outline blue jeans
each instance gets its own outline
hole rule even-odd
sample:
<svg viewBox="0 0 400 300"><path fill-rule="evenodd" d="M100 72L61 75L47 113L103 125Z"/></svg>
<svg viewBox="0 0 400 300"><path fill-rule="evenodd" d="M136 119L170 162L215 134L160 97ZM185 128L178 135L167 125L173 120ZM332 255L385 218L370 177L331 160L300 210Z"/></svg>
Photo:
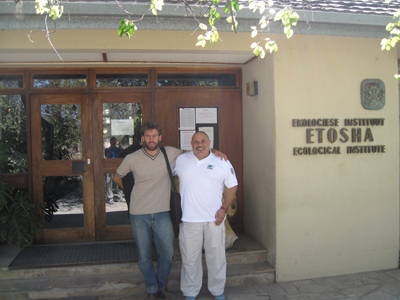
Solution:
<svg viewBox="0 0 400 300"><path fill-rule="evenodd" d="M156 293L165 289L167 285L167 278L169 275L172 267L173 251L174 234L169 212L159 212L161 213L138 215L134 215L130 214L130 219L133 231L134 238L138 249L138 266L144 276L146 283L146 293ZM152 257L152 236L153 235L158 258L157 275L155 272Z"/></svg>

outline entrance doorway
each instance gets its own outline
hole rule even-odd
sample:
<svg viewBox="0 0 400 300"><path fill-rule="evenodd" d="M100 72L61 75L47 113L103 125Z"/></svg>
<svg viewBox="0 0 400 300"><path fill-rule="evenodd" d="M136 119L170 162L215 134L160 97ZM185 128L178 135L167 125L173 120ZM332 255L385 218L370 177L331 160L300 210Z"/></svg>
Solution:
<svg viewBox="0 0 400 300"><path fill-rule="evenodd" d="M217 113L214 123L205 127L214 130L215 147L227 155L235 169L239 184L237 195L237 213L229 221L236 232L243 232L244 201L243 196L243 156L242 115L240 69L226 69L204 68L195 70L187 68L120 68L116 69L102 68L85 69L24 69L24 86L16 91L28 99L27 111L29 172L28 183L32 201L45 206L45 226L36 236L36 243L61 243L132 239L132 231L127 213L127 206L121 191L113 184L113 175L123 159L109 153L114 146L121 149L139 144L141 125L150 120L156 120L163 129L163 137L161 145L182 148L180 116L180 109L211 109Z"/></svg>

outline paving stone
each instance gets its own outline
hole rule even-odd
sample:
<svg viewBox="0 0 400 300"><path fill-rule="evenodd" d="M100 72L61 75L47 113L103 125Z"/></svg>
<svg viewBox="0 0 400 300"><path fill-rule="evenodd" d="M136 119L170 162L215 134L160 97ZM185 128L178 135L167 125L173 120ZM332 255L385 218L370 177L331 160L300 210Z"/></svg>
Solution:
<svg viewBox="0 0 400 300"><path fill-rule="evenodd" d="M292 295L288 295L286 296L288 300L329 300L342 299L346 299L346 296L340 295L339 295L336 293L328 293L326 294L310 294ZM374 299L377 300L379 299Z"/></svg>
<svg viewBox="0 0 400 300"><path fill-rule="evenodd" d="M357 274L353 275L349 275L330 277L313 279L315 282L325 286L334 288L338 289L342 289L354 287L363 286L364 284L362 280L361 281L361 276Z"/></svg>
<svg viewBox="0 0 400 300"><path fill-rule="evenodd" d="M251 294L257 293L257 291L254 287L254 285L247 285L245 286L234 286L226 288L225 289L225 295L250 294Z"/></svg>
<svg viewBox="0 0 400 300"><path fill-rule="evenodd" d="M343 289L338 291L338 293L339 293L346 296L356 297L360 297L369 293L379 288L379 285L368 285L366 286L362 286L353 288Z"/></svg>
<svg viewBox="0 0 400 300"><path fill-rule="evenodd" d="M365 284L381 284L385 282L393 282L397 281L394 277L390 276L384 272L371 272L367 273L362 273L361 278L362 282Z"/></svg>
<svg viewBox="0 0 400 300"><path fill-rule="evenodd" d="M242 300L246 299L247 300L287 300L287 297L285 296L270 296L266 294L248 294L244 299L243 295L230 295L225 299L230 300Z"/></svg>
<svg viewBox="0 0 400 300"><path fill-rule="evenodd" d="M392 283L386 284L380 287L379 290L386 293L396 296L400 295L400 282L396 282Z"/></svg>
<svg viewBox="0 0 400 300"><path fill-rule="evenodd" d="M379 291L366 295L360 298L363 300L397 300L397 297L394 296L383 292L382 291Z"/></svg>
<svg viewBox="0 0 400 300"><path fill-rule="evenodd" d="M280 286L279 284L275 283L269 283L265 284L262 284L258 285L262 290L268 292L269 295L277 296L281 296L286 295L286 293L285 289Z"/></svg>
<svg viewBox="0 0 400 300"><path fill-rule="evenodd" d="M400 269L396 269L394 270L386 271L385 273L390 276L398 280L399 282L400 280Z"/></svg>
<svg viewBox="0 0 400 300"><path fill-rule="evenodd" d="M300 293L298 289L294 283L292 282L281 282L277 284L284 289L287 294L291 295L295 295Z"/></svg>
<svg viewBox="0 0 400 300"><path fill-rule="evenodd" d="M333 293L337 291L335 288L329 287L322 285L314 283L315 284L304 284L298 285L296 282L295 284L301 294L324 293Z"/></svg>

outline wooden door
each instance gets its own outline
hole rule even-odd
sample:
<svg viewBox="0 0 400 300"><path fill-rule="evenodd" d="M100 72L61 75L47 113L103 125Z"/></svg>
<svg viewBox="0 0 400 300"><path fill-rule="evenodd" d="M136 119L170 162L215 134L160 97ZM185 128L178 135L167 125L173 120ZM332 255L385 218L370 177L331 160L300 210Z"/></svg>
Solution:
<svg viewBox="0 0 400 300"><path fill-rule="evenodd" d="M32 112L31 116L32 130L32 160L33 200L45 206L47 211L44 229L37 236L38 242L52 243L59 242L95 241L95 230L93 180L93 155L91 113L91 105L90 96L83 94L47 94L45 95L32 95Z"/></svg>
<svg viewBox="0 0 400 300"><path fill-rule="evenodd" d="M235 231L239 232L243 231L244 204L243 199L243 146L242 123L242 113L241 90L218 89L212 90L204 88L183 89L181 88L167 88L162 90L157 90L155 98L155 119L161 126L163 130L162 146L173 146L179 148L179 108L203 107L204 108L213 107L218 108L218 122L219 150L226 154L234 168L238 179L237 204L237 211L234 217L229 220L232 227Z"/></svg>
<svg viewBox="0 0 400 300"><path fill-rule="evenodd" d="M49 94L32 96L32 137L33 193L35 202L46 206L45 223L44 229L37 235L37 241L43 243L56 243L112 240L133 238L132 231L127 213L127 206L123 198L123 193L113 184L112 177L123 158L107 159L104 151L110 147L110 137L115 136L125 148L140 141L141 123L149 120L151 112L150 103L151 93L138 93L114 94L106 93L104 94ZM128 134L122 126L135 124L135 131ZM111 198L107 198L107 192L111 193Z"/></svg>
<svg viewBox="0 0 400 300"><path fill-rule="evenodd" d="M127 205L123 198L123 192L112 182L112 178L123 159L117 158L106 157L106 151L110 145L110 139L115 137L122 148L132 147L139 144L141 136L140 134L141 124L151 119L151 93L147 92L132 92L128 93L110 94L111 93L100 94L95 94L93 104L93 129L94 163L94 184L96 188L94 189L96 236L96 241L111 240L132 239L133 235L132 230L127 212ZM124 132L125 129L131 129L135 129L131 132Z"/></svg>

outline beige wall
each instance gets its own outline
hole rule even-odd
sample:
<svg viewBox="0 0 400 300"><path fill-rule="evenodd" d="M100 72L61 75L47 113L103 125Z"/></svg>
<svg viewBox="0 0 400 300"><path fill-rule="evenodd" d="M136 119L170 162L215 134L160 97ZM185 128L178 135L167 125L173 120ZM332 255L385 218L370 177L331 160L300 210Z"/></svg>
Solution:
<svg viewBox="0 0 400 300"><path fill-rule="evenodd" d="M276 153L275 144L275 103L274 74L273 55L269 55L263 60L254 60L243 68L243 109L244 159L245 223L245 231L251 236L268 249L268 259L271 264L275 266L276 248L276 202L275 157ZM253 97L247 96L245 87L246 83L254 80L259 82L259 94Z"/></svg>
<svg viewBox="0 0 400 300"><path fill-rule="evenodd" d="M378 39L302 36L296 36L291 40L281 40L279 52L274 55L276 142L276 256L277 280L282 281L393 268L398 267L399 243L399 154L398 97L397 82L393 76L397 71L397 52L381 52ZM292 119L298 119L339 118L339 125L336 129L344 127L343 118L385 118L385 126L361 126L364 135L366 127L370 127L374 138L373 142L352 143L350 139L346 144L339 141L332 144L325 139L321 145L314 136L315 144L306 144L306 127L292 127ZM360 91L361 81L368 78L382 79L386 89L386 106L379 111L366 110L361 106ZM340 146L342 155L331 155L293 156L293 147L315 146ZM373 154L346 154L346 147L356 145L385 145L387 153Z"/></svg>

